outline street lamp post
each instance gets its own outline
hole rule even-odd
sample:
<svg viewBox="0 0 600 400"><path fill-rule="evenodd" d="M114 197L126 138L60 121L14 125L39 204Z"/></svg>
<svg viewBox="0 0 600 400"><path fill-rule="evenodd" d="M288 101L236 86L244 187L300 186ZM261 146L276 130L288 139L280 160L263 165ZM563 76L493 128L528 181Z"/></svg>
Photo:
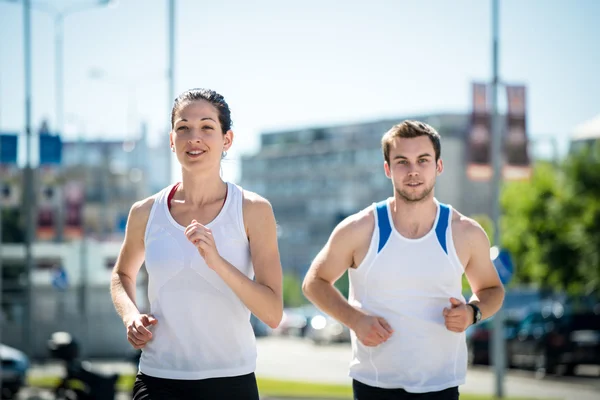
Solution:
<svg viewBox="0 0 600 400"><path fill-rule="evenodd" d="M3 271L2 264L3 258L2 247L3 249L2 242L2 208L0 204L0 343L2 343L2 325L4 316L3 311ZM2 372L2 368L0 368L0 387L2 387L2 378L3 380ZM3 0L6 2L16 2L16 0ZM1 143L0 145L0 151L1 149ZM1 104L0 107L1 109Z"/></svg>
<svg viewBox="0 0 600 400"><path fill-rule="evenodd" d="M32 91L31 10L33 5L42 11L50 12L54 15L56 27L55 43L56 87L56 110L57 128L62 131L63 117L63 24L65 16L72 13L99 6L105 6L111 4L111 0L97 0L96 4L90 5L77 5L67 9L59 11L45 4L32 4L30 0L22 0L23 8L23 32L24 66L25 112L26 161L23 171L23 208L25 223L25 238L24 242L25 258L25 305L23 319L23 332L24 350L31 357L34 353L32 335L32 296L31 277L34 267L32 248L35 231L35 222L34 218L35 202L34 171L32 163L32 111L31 106ZM18 0L3 0L17 4Z"/></svg>
<svg viewBox="0 0 600 400"><path fill-rule="evenodd" d="M130 79L120 78L116 78L108 74L102 68L94 68L89 71L88 76L91 79L98 81L102 81L124 88L127 93L127 105L126 109L127 119L127 130L126 134L131 137L131 140L135 140L137 125L137 95L139 83Z"/></svg>
<svg viewBox="0 0 600 400"><path fill-rule="evenodd" d="M86 4L76 4L70 7L60 10L48 4L33 4L34 8L40 11L50 14L54 18L55 32L55 61L55 107L56 128L58 132L62 133L64 126L64 21L67 16L75 13L116 4L116 0L95 0L94 3Z"/></svg>
<svg viewBox="0 0 600 400"><path fill-rule="evenodd" d="M174 82L175 66L175 0L169 0L168 9L168 100L169 102L167 110L171 108L175 97L175 84ZM167 184L170 184L171 179L172 159L171 150L169 146L164 146L166 154L166 170Z"/></svg>
<svg viewBox="0 0 600 400"><path fill-rule="evenodd" d="M492 30L492 75L491 95L492 123L491 159L493 167L492 194L492 201L493 203L492 212L494 231L493 239L495 247L500 248L501 244L500 237L500 188L502 177L503 158L502 143L502 135L498 110L498 91L500 83L499 72L499 7L498 0L492 0L491 8ZM506 344L503 330L504 320L503 310L501 308L496 314L493 321L492 350L495 374L495 394L496 398L504 398L504 380L506 359Z"/></svg>
<svg viewBox="0 0 600 400"><path fill-rule="evenodd" d="M32 330L32 298L31 275L34 268L32 249L32 245L34 237L34 221L33 214L35 207L33 173L31 151L32 132L31 123L32 71L31 52L31 4L30 0L23 0L23 26L25 94L25 122L26 144L26 164L23 172L24 190L23 202L25 217L25 263L26 273L25 296L26 300L23 325L23 336L25 340L24 347L25 352L31 357L34 353L33 349Z"/></svg>
<svg viewBox="0 0 600 400"><path fill-rule="evenodd" d="M76 4L70 7L60 10L47 4L36 4L35 8L43 12L45 12L53 16L55 28L55 61L55 110L56 128L57 132L62 134L64 129L64 19L69 15L79 12L89 10L94 8L103 7L116 4L114 0L95 0L95 3L85 4ZM58 208L57 242L62 242L64 229L63 218L63 211L62 206Z"/></svg>

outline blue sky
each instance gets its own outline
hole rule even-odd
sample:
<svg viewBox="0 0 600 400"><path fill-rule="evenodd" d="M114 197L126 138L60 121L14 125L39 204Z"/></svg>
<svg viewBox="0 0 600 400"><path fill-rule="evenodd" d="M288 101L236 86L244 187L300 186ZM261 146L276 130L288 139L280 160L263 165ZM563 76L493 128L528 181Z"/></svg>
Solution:
<svg viewBox="0 0 600 400"><path fill-rule="evenodd" d="M491 79L491 50L490 1L482 0L394 0L344 1L324 0L284 1L279 0L233 1L177 0L176 93L192 87L210 87L222 93L231 106L236 140L227 169L236 170L236 156L257 151L259 132L321 124L325 125L442 111L468 112L471 104L470 82ZM90 10L68 16L65 22L65 113L69 136L81 131L88 137L125 137L131 126L147 121L151 140L166 143L171 102L167 95L166 0L120 0L115 7ZM528 127L531 137L556 136L563 150L574 126L600 113L600 0L500 0L500 75L506 82L527 84ZM24 124L24 89L22 39L22 6L0 2L0 130L22 131ZM36 127L44 117L54 123L54 21L46 14L33 9L33 120ZM77 3L92 3L96 0L31 0L34 4L52 4L59 9ZM92 70L103 70L103 80L89 78ZM536 151L544 151L543 144L535 144Z"/></svg>

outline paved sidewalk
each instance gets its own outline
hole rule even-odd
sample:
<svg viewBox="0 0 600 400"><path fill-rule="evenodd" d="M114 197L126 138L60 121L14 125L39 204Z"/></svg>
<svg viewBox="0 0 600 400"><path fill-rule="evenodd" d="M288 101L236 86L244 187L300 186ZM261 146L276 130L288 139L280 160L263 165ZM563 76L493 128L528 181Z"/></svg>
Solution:
<svg viewBox="0 0 600 400"><path fill-rule="evenodd" d="M564 399L565 400L600 400L600 378L584 378L578 377L534 379L532 373L525 371L511 371L506 374L505 389L505 395L517 397ZM329 374L319 374L319 367L327 369L333 367L325 362L326 358L319 360L325 364L318 365L312 362L313 368L302 367L302 357L297 355L293 358L280 356L274 357L275 366L264 357L269 353L264 350L257 371L258 376L278 379L333 383L350 385L350 381L345 370L329 369ZM460 387L461 393L485 394L489 395L493 394L494 382L494 375L491 369L483 367L469 369L466 384ZM99 361L93 363L94 369L101 371L124 374L133 374L137 371L133 364L125 362L115 362ZM60 364L33 365L30 371L31 377L42 376L60 376L63 371ZM289 360L294 360L298 366L286 365ZM131 399L126 394L118 400ZM47 398L39 397L40 400L46 400ZM268 400L277 400L272 397Z"/></svg>

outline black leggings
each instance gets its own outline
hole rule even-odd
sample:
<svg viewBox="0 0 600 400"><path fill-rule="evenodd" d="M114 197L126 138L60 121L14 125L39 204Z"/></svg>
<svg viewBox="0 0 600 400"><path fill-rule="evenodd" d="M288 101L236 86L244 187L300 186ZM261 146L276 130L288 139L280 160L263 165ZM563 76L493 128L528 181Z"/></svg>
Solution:
<svg viewBox="0 0 600 400"><path fill-rule="evenodd" d="M353 379L353 384L354 400L459 400L459 394L458 387L449 388L441 391L424 393L409 393L402 389L386 389L369 386Z"/></svg>
<svg viewBox="0 0 600 400"><path fill-rule="evenodd" d="M133 388L132 396L134 400L215 400L259 400L258 390L256 380L254 373L240 376L213 378L197 380L182 380L158 378L138 373Z"/></svg>

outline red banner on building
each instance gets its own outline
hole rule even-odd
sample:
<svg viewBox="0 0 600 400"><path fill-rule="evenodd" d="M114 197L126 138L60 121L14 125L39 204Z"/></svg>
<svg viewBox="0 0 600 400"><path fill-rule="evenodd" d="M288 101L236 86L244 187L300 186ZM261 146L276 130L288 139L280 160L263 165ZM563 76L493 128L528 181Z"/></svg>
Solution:
<svg viewBox="0 0 600 400"><path fill-rule="evenodd" d="M65 220L65 226L64 233L66 239L70 239L81 238L83 235L83 210L85 199L85 189L83 183L78 181L73 180L65 183L64 188Z"/></svg>
<svg viewBox="0 0 600 400"><path fill-rule="evenodd" d="M522 85L506 85L507 103L507 118L506 129L504 139L504 161L503 176L505 180L526 180L530 178L531 172L530 158L528 151L528 142L526 119L526 88Z"/></svg>
<svg viewBox="0 0 600 400"><path fill-rule="evenodd" d="M56 227L57 219L60 213L59 210L60 205L61 191L59 179L59 171L57 167L43 166L38 171L38 184L36 185L37 193L37 223L36 236L38 240L54 240L57 234Z"/></svg>
<svg viewBox="0 0 600 400"><path fill-rule="evenodd" d="M483 83L473 83L472 90L473 98L471 120L469 131L467 137L467 174L468 178L474 181L487 181L491 179L493 171L491 164L491 118L488 106L487 95L488 85Z"/></svg>

